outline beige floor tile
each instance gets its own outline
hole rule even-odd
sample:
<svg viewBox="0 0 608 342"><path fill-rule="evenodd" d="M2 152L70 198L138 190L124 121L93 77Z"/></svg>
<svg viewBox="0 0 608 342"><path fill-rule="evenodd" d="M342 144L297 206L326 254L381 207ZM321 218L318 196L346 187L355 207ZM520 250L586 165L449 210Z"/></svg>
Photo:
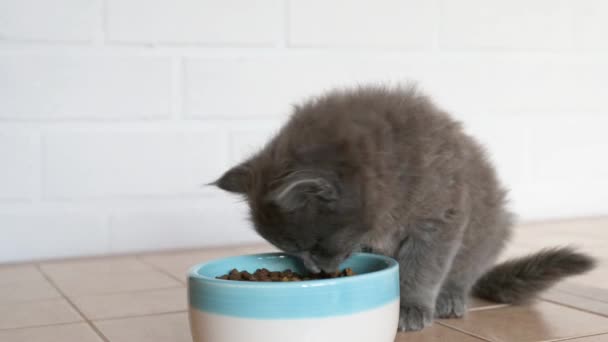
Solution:
<svg viewBox="0 0 608 342"><path fill-rule="evenodd" d="M434 325L418 332L398 333L395 342L466 342L480 342L484 340L463 333L436 323Z"/></svg>
<svg viewBox="0 0 608 342"><path fill-rule="evenodd" d="M606 249L605 247L608 242L608 240L596 240L592 238L586 238L572 239L562 236L555 236L550 238L538 237L530 238L526 241L516 242L520 246L528 248L532 253L548 247L552 247L569 246L573 247L580 252L582 252L600 260L608 260L608 255L606 255Z"/></svg>
<svg viewBox="0 0 608 342"><path fill-rule="evenodd" d="M570 278L566 281L585 286L608 289L608 248L605 248L608 244L608 218L571 220L542 223L536 223L521 225L515 229L515 236L507 249L500 259L504 260L511 257L537 251L542 248L559 246L572 245L576 247L582 252L586 253L598 259L598 266L592 271L582 275Z"/></svg>
<svg viewBox="0 0 608 342"><path fill-rule="evenodd" d="M575 337L608 332L608 318L542 301L540 301L532 305L526 306L512 306L500 309L476 311L471 312L463 319L444 320L440 321L446 325L494 341L516 341L520 342L553 340L563 338Z"/></svg>
<svg viewBox="0 0 608 342"><path fill-rule="evenodd" d="M44 277L36 267L32 265L18 266L0 266L0 285L10 283L20 282L35 281L39 281L44 280Z"/></svg>
<svg viewBox="0 0 608 342"><path fill-rule="evenodd" d="M604 334L600 335L590 336L578 338L565 340L564 342L608 342L608 334Z"/></svg>
<svg viewBox="0 0 608 342"><path fill-rule="evenodd" d="M57 290L45 279L30 281L21 281L10 283L6 283L0 284L0 306L3 302L16 301L37 300L42 299L59 298L61 296Z"/></svg>
<svg viewBox="0 0 608 342"><path fill-rule="evenodd" d="M169 312L184 311L187 309L187 296L185 287L176 288L112 294L91 296L74 297L70 298L86 317L92 320L133 316L139 316Z"/></svg>
<svg viewBox="0 0 608 342"><path fill-rule="evenodd" d="M0 303L10 301L23 301L56 298L62 297L58 291L54 288L37 268L32 265L25 265L21 266L8 266L0 267Z"/></svg>
<svg viewBox="0 0 608 342"><path fill-rule="evenodd" d="M540 222L521 225L516 228L513 240L514 244L520 244L535 248L547 247L563 245L573 245L578 247L582 250L598 258L608 260L608 251L605 247L608 242L608 217L603 218L598 218L556 221L552 222Z"/></svg>
<svg viewBox="0 0 608 342"><path fill-rule="evenodd" d="M221 258L230 256L277 251L277 249L272 246L263 242L263 244L236 246L221 248L213 248L196 251L172 253L164 253L145 255L141 256L140 259L165 271L180 279L186 280L188 270L194 265L217 258Z"/></svg>
<svg viewBox="0 0 608 342"><path fill-rule="evenodd" d="M605 239L586 235L576 234L570 234L563 232L558 233L549 231L516 231L512 242L513 244L533 247L537 249L548 247L562 246L567 245L572 245L586 251L590 249L596 250L601 247Z"/></svg>
<svg viewBox="0 0 608 342"><path fill-rule="evenodd" d="M69 297L83 295L87 295L104 294L166 288L179 287L184 286L171 277L158 271L142 271L126 273L103 273L99 274L89 273L60 273L60 275L52 275L50 276L59 289Z"/></svg>
<svg viewBox="0 0 608 342"><path fill-rule="evenodd" d="M504 304L487 301L482 299L473 297L474 298L470 298L468 305L469 311L475 311L489 309L494 309L508 306L508 304Z"/></svg>
<svg viewBox="0 0 608 342"><path fill-rule="evenodd" d="M578 276L572 277L568 279L569 282L583 286L600 288L608 290L608 260L600 260L597 267L593 270L585 274Z"/></svg>
<svg viewBox="0 0 608 342"><path fill-rule="evenodd" d="M140 258L145 262L147 262L161 270L168 273L184 282L187 277L187 273L190 267L196 264L214 258L209 256L209 253L205 252L190 252L186 253L144 256Z"/></svg>
<svg viewBox="0 0 608 342"><path fill-rule="evenodd" d="M552 233L549 235L561 235L588 236L602 238L608 238L608 234L605 229L608 225L608 216L604 217L567 219L551 221L543 221L520 223L515 226L515 231L526 233L533 233L537 232L544 233Z"/></svg>
<svg viewBox="0 0 608 342"><path fill-rule="evenodd" d="M607 302L608 304L608 289L601 288L592 286L585 286L569 280L561 282L554 288L560 291L576 295L587 298Z"/></svg>
<svg viewBox="0 0 608 342"><path fill-rule="evenodd" d="M107 257L105 258L77 259L59 262L51 262L41 264L41 269L47 274L53 276L59 276L67 274L95 274L97 275L109 273L130 273L134 272L147 271L151 270L151 267L133 257Z"/></svg>
<svg viewBox="0 0 608 342"><path fill-rule="evenodd" d="M536 249L525 246L518 245L514 243L509 243L506 247L500 254L498 260L500 262L514 258L524 256L536 250Z"/></svg>
<svg viewBox="0 0 608 342"><path fill-rule="evenodd" d="M549 232L553 235L562 234L603 238L608 239L608 231L604 228L608 227L608 217L598 217L596 218L585 218L571 219L542 222L533 222L520 224L516 226L516 230L520 230L524 232Z"/></svg>
<svg viewBox="0 0 608 342"><path fill-rule="evenodd" d="M0 307L0 329L27 327L41 325L46 325L62 323L67 323L83 321L81 317L65 299L51 299L51 300L3 303Z"/></svg>
<svg viewBox="0 0 608 342"><path fill-rule="evenodd" d="M112 342L192 342L187 313L172 314L138 317L94 322L98 329Z"/></svg>
<svg viewBox="0 0 608 342"><path fill-rule="evenodd" d="M608 317L608 303L575 295L565 292L560 291L556 289L551 289L541 294L541 298L550 301L587 311L598 314Z"/></svg>
<svg viewBox="0 0 608 342"><path fill-rule="evenodd" d="M0 341L7 342L101 342L103 341L91 328L87 323L78 323L76 324L70 324L28 328L4 330L0 330Z"/></svg>

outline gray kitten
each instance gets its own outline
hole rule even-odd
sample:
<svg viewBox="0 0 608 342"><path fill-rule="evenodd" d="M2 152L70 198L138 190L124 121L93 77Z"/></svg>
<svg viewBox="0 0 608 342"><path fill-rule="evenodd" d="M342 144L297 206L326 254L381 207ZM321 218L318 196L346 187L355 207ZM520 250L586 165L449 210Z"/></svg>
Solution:
<svg viewBox="0 0 608 342"><path fill-rule="evenodd" d="M555 248L492 266L509 237L512 225L512 215L505 207L505 193L481 146L463 132L461 125L412 88L362 87L350 90L334 91L296 107L291 118L261 151L228 171L214 184L225 190L247 196L255 229L260 235L282 250L299 255L311 271L333 271L354 251L366 250L396 258L400 265L401 301L400 330L419 330L431 324L434 317L461 317L465 312L469 294L504 303L522 303L566 276L583 273L594 267L594 259L567 248Z"/></svg>

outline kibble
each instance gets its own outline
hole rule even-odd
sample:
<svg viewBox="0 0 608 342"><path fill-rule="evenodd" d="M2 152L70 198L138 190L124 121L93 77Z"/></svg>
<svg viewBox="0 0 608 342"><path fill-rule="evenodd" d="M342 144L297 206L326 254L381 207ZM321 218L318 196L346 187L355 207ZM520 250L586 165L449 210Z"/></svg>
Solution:
<svg viewBox="0 0 608 342"><path fill-rule="evenodd" d="M312 273L304 275L293 271L289 269L280 272L278 271L270 271L265 268L261 269L258 269L252 274L246 271L239 271L236 269L232 269L229 273L215 277L218 279L238 281L249 281L272 282L282 282L301 281L338 278L357 275L351 268L346 268L343 270L330 273L321 272L317 273Z"/></svg>

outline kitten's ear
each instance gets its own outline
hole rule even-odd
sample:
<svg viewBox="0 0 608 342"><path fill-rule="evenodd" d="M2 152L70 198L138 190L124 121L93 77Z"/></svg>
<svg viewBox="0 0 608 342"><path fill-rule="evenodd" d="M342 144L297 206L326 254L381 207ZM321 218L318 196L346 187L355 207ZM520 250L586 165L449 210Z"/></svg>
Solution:
<svg viewBox="0 0 608 342"><path fill-rule="evenodd" d="M237 193L244 194L246 193L250 186L251 178L251 171L250 167L246 164L241 164L236 166L224 173L225 174L212 184L226 191Z"/></svg>
<svg viewBox="0 0 608 342"><path fill-rule="evenodd" d="M329 180L319 177L317 178L306 178L289 181L271 194L271 200L280 207L287 211L292 211L302 207L313 201L323 206L331 208L340 196L336 188Z"/></svg>

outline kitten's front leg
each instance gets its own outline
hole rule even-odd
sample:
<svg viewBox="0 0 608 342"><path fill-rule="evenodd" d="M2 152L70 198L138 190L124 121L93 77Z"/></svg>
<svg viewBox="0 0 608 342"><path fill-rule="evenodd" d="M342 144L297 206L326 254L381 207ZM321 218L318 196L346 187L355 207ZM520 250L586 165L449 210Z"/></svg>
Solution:
<svg viewBox="0 0 608 342"><path fill-rule="evenodd" d="M431 325L433 321L435 302L442 282L454 257L457 248L460 244L458 237L452 236L457 230L449 230L443 224L424 222L419 230L405 238L400 245L397 257L400 265L400 282L401 302L399 326L399 331L415 331Z"/></svg>

